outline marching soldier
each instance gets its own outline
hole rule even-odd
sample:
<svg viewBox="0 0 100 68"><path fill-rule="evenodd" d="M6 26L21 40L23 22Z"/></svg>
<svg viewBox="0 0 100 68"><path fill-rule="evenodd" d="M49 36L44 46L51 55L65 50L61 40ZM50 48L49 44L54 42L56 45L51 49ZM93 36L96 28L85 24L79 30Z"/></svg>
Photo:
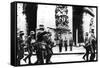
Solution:
<svg viewBox="0 0 100 68"><path fill-rule="evenodd" d="M26 59L30 60L29 61L29 64L31 64L31 58L33 50L33 46L35 42L35 38L34 40L35 36L34 37L35 32L33 31L31 31L29 37L28 35L27 42L28 52L29 54L23 59L26 63Z"/></svg>
<svg viewBox="0 0 100 68"><path fill-rule="evenodd" d="M46 37L48 38L46 39L45 40L47 44L46 47L47 56L46 54L46 63L52 63L50 60L52 56L53 53L52 48L53 46L54 48L54 44L51 40L51 34L52 33L48 32Z"/></svg>
<svg viewBox="0 0 100 68"><path fill-rule="evenodd" d="M96 43L95 37L93 33L91 33L90 39L91 51L90 61L93 61L95 57L95 55Z"/></svg>
<svg viewBox="0 0 100 68"><path fill-rule="evenodd" d="M34 64L44 64L43 55L43 51L44 53L46 43L43 41L39 42L36 42L34 48L36 50L36 54L37 60ZM43 48L43 46L44 46L44 47Z"/></svg>
<svg viewBox="0 0 100 68"><path fill-rule="evenodd" d="M93 61L95 57L95 38L93 34L91 32L91 36L88 38L88 33L86 33L85 42L85 46L86 52L84 56L83 57L84 60L86 55L86 60L88 61L90 61L88 60ZM89 57L89 52L90 54L90 60Z"/></svg>
<svg viewBox="0 0 100 68"><path fill-rule="evenodd" d="M24 56L24 43L23 36L24 34L22 30L21 32L20 30L19 35L17 38L18 45L17 48L17 65L20 65L20 61Z"/></svg>
<svg viewBox="0 0 100 68"><path fill-rule="evenodd" d="M86 49L86 53L84 54L83 58L84 60L86 56L86 61L90 60L89 59L90 46L89 42L88 33L86 32L85 40L85 44L84 48Z"/></svg>

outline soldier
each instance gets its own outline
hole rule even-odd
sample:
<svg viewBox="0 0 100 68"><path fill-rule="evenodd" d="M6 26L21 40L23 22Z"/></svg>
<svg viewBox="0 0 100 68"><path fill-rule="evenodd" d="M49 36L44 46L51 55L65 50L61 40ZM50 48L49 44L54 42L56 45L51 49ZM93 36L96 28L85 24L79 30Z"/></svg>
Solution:
<svg viewBox="0 0 100 68"><path fill-rule="evenodd" d="M43 38L43 37L42 33L45 32L44 25L39 25L39 29L37 29L37 34L36 32L37 37L36 37L38 42L41 42Z"/></svg>
<svg viewBox="0 0 100 68"><path fill-rule="evenodd" d="M47 55L45 56L46 58L46 63L49 64L47 63L52 63L50 60L52 56L53 53L52 48L53 46L54 48L54 42L51 41L51 34L52 33L48 32L46 37L44 38L46 39L44 39L47 44L46 47L46 51Z"/></svg>
<svg viewBox="0 0 100 68"><path fill-rule="evenodd" d="M47 44L48 46L47 42L47 38L48 40L47 36L47 32L45 31L37 35L41 35L37 37L41 38L37 40L35 48L36 50L37 60L35 64L44 64L44 59L46 59L46 57L49 53L47 52L49 51L48 48Z"/></svg>
<svg viewBox="0 0 100 68"><path fill-rule="evenodd" d="M64 42L65 50L66 52L67 50L67 46L68 48L66 36Z"/></svg>
<svg viewBox="0 0 100 68"><path fill-rule="evenodd" d="M26 40L28 47L27 45L28 49L28 53L30 53L23 59L26 63L26 59L30 60L29 61L29 64L33 64L31 62L31 58L33 50L33 45L35 42L35 38L34 40L35 36L34 37L35 33L34 31L31 31L29 37L28 35L27 42Z"/></svg>
<svg viewBox="0 0 100 68"><path fill-rule="evenodd" d="M35 64L43 64L44 63L43 58L43 51L44 53L46 43L44 42L43 37L44 34L42 33L46 32L44 30L44 25L39 25L39 29L37 29L37 33L36 36L37 34L35 46L34 47L36 51L37 62L36 60Z"/></svg>
<svg viewBox="0 0 100 68"><path fill-rule="evenodd" d="M85 56L87 61L89 60L88 56L89 57L90 45L89 43L88 32L86 32L85 38L85 42L84 40L85 44L84 48L86 49L86 53L84 54L83 58L85 61Z"/></svg>
<svg viewBox="0 0 100 68"><path fill-rule="evenodd" d="M43 41L39 42L36 42L34 48L36 50L36 54L37 60L34 64L44 64L43 56L43 52L45 51L42 51L46 49L45 48L46 43ZM44 47L42 47L43 45Z"/></svg>
<svg viewBox="0 0 100 68"><path fill-rule="evenodd" d="M90 61L93 61L95 57L95 52L96 46L96 42L95 38L94 33L91 33L90 40L91 50Z"/></svg>
<svg viewBox="0 0 100 68"><path fill-rule="evenodd" d="M23 36L24 34L22 30L21 32L20 30L19 35L17 38L18 45L17 48L17 65L20 65L20 61L24 56L24 43Z"/></svg>
<svg viewBox="0 0 100 68"><path fill-rule="evenodd" d="M70 51L72 51L73 41L71 38L69 41Z"/></svg>
<svg viewBox="0 0 100 68"><path fill-rule="evenodd" d="M59 52L62 52L63 40L64 39L60 39L59 42Z"/></svg>

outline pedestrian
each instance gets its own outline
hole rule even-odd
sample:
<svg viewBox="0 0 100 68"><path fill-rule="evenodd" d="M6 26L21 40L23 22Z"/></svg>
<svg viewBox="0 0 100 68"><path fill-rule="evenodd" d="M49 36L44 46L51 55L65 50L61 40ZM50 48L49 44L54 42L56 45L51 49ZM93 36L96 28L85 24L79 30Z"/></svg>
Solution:
<svg viewBox="0 0 100 68"><path fill-rule="evenodd" d="M48 55L45 56L47 65L48 63L52 63L51 60L50 60L53 54L52 48L54 47L54 42L52 42L51 37L51 33L49 31L47 37L45 40L46 44L47 42L46 49L46 54Z"/></svg>

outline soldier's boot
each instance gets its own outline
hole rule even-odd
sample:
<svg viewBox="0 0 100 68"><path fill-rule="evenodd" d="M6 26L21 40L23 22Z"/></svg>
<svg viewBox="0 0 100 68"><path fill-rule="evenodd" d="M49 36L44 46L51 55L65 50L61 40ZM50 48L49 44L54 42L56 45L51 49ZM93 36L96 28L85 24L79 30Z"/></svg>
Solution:
<svg viewBox="0 0 100 68"><path fill-rule="evenodd" d="M29 59L29 64L33 64L31 62L31 57L27 58Z"/></svg>
<svg viewBox="0 0 100 68"><path fill-rule="evenodd" d="M49 64L47 63L52 63L50 60L52 55L48 55L46 59L46 63Z"/></svg>

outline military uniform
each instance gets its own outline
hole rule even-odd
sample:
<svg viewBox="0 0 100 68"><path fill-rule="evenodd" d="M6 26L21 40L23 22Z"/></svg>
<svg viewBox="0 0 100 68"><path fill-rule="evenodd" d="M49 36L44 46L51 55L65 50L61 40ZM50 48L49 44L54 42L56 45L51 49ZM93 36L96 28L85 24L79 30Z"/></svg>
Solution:
<svg viewBox="0 0 100 68"><path fill-rule="evenodd" d="M91 34L90 40L91 50L90 61L93 61L95 57L95 53L96 45L95 37L92 35Z"/></svg>
<svg viewBox="0 0 100 68"><path fill-rule="evenodd" d="M62 52L63 40L61 38L59 41L59 52Z"/></svg>
<svg viewBox="0 0 100 68"><path fill-rule="evenodd" d="M17 48L17 65L20 65L20 61L24 56L24 47L23 49L24 45L23 41L24 43L24 41L22 37L23 35L24 34L20 33L20 36L17 37L17 45L18 43ZM22 34L22 35L21 36L21 34Z"/></svg>
<svg viewBox="0 0 100 68"><path fill-rule="evenodd" d="M45 45L46 45L43 41L43 36L44 30L41 30L41 29L37 31L37 37L36 42L34 48L36 50L36 54L37 60L35 63L36 64L43 64L44 62L43 57L44 59L43 54L44 56Z"/></svg>
<svg viewBox="0 0 100 68"><path fill-rule="evenodd" d="M24 59L25 63L26 61L27 57L29 60L29 64L31 64L31 62L32 50L31 37L29 36L27 40L27 44L28 52L29 53Z"/></svg>
<svg viewBox="0 0 100 68"><path fill-rule="evenodd" d="M67 40L64 41L65 51L67 51L67 46L68 48L67 41Z"/></svg>
<svg viewBox="0 0 100 68"><path fill-rule="evenodd" d="M53 53L52 48L54 45L54 44L51 40L47 40L46 43L47 43L46 48L47 55L46 58L46 63L51 63L51 61L50 60Z"/></svg>
<svg viewBox="0 0 100 68"><path fill-rule="evenodd" d="M34 35L35 34L34 31L31 31L30 34L27 39L26 44L27 42L28 53L29 53L23 60L26 62L27 57L29 60L29 64L33 64L31 62L31 58L33 50L33 46L35 42ZM34 43L33 41L34 39Z"/></svg>
<svg viewBox="0 0 100 68"><path fill-rule="evenodd" d="M72 50L73 42L72 38L69 42L70 50L71 52Z"/></svg>

